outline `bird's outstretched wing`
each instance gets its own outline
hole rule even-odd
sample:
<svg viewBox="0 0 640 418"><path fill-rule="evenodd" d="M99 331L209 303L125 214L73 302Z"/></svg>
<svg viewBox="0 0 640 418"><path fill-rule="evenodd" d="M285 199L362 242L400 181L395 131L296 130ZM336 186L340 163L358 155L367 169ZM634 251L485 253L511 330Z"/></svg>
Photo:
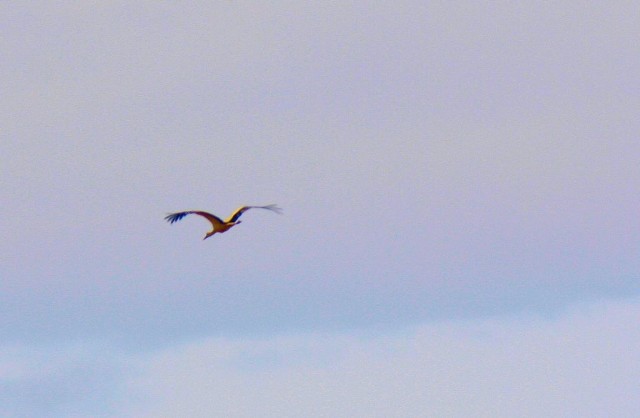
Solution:
<svg viewBox="0 0 640 418"><path fill-rule="evenodd" d="M216 216L207 212L201 211L183 211L185 212L180 212L169 214L164 218L171 224L180 220L186 216L190 214L194 214L199 215L205 218L212 224L214 228L223 224L222 220Z"/></svg>
<svg viewBox="0 0 640 418"><path fill-rule="evenodd" d="M243 206L237 209L229 218L224 221L227 222L236 222L244 212L250 209L257 208L270 210L276 213L281 214L283 210L275 204L271 204L264 206Z"/></svg>

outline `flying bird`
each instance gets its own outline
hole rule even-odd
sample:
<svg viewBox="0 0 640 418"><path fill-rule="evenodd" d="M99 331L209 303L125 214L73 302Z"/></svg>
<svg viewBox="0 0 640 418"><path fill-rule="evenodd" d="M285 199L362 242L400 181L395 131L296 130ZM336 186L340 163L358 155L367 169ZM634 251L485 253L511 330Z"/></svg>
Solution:
<svg viewBox="0 0 640 418"><path fill-rule="evenodd" d="M210 213L202 211L190 211L178 212L167 215L165 218L171 224L180 220L190 214L194 214L199 215L207 219L212 225L212 231L207 232L203 240L208 238L216 233L224 233L232 227L241 223L239 219L242 214L247 210L257 208L269 210L279 214L282 214L282 209L274 204L263 206L243 206L239 208L230 216L224 221L218 217Z"/></svg>

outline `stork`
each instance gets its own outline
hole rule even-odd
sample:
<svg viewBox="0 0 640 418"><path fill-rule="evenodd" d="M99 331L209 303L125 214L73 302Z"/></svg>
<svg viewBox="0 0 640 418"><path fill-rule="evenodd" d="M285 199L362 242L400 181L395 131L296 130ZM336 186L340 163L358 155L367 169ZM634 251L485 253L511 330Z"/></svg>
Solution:
<svg viewBox="0 0 640 418"><path fill-rule="evenodd" d="M281 214L283 210L274 204L264 206L242 206L237 209L224 221L220 218L210 213L202 211L188 211L172 213L166 216L165 219L171 224L180 220L190 214L194 214L199 215L207 219L212 225L212 230L206 233L203 239L204 240L210 237L216 233L224 233L232 227L241 223L239 219L242 214L247 210L255 208L266 209Z"/></svg>

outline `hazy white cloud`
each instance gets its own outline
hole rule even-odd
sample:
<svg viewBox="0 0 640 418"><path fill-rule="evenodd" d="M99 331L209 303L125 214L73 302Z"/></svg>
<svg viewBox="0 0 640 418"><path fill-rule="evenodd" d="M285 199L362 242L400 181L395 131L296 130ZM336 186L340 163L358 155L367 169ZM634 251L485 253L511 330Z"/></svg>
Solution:
<svg viewBox="0 0 640 418"><path fill-rule="evenodd" d="M640 312L640 300L581 305L553 318L519 316L457 322L439 322L404 331L377 330L357 335L315 334L243 339L210 339L169 348L143 360L143 372L127 383L127 392L147 401L130 411L118 411L130 417L203 417L218 416L241 417L342 417L416 417L431 416L466 417L471 416L492 417L635 416L640 405L636 392L640 369L640 333L636 325Z"/></svg>
<svg viewBox="0 0 640 418"><path fill-rule="evenodd" d="M640 332L636 324L640 315L639 298L579 304L551 318L534 315L505 316L461 321L436 321L415 327L400 329L379 328L347 333L303 333L280 336L199 339L168 346L161 350L123 350L110 345L81 343L62 345L15 345L0 347L0 415L9 418L41 416L66 418L87 416L98 417L164 418L225 416L232 417L425 417L498 417L635 416L640 405L636 392L640 371Z"/></svg>
<svg viewBox="0 0 640 418"><path fill-rule="evenodd" d="M135 363L125 356L114 345L95 344L84 341L68 344L33 345L21 344L0 346L0 415L7 418L50 417L109 417L120 403L119 398L123 394L118 392L123 376L135 370Z"/></svg>

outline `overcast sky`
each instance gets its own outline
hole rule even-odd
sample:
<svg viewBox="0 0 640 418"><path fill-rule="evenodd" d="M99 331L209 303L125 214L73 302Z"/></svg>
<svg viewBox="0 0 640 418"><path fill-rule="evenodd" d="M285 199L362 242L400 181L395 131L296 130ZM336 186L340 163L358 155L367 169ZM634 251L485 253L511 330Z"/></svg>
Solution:
<svg viewBox="0 0 640 418"><path fill-rule="evenodd" d="M2 417L392 417L634 416L640 408L636 390L640 375L640 193L640 7L632 2L449 2L427 1L351 2L79 2L5 2L0 5L0 107L0 405ZM278 203L284 216L257 210L244 213L242 225L202 242L209 223L195 216L170 225L162 219L168 212L200 208L225 217L240 205Z"/></svg>

